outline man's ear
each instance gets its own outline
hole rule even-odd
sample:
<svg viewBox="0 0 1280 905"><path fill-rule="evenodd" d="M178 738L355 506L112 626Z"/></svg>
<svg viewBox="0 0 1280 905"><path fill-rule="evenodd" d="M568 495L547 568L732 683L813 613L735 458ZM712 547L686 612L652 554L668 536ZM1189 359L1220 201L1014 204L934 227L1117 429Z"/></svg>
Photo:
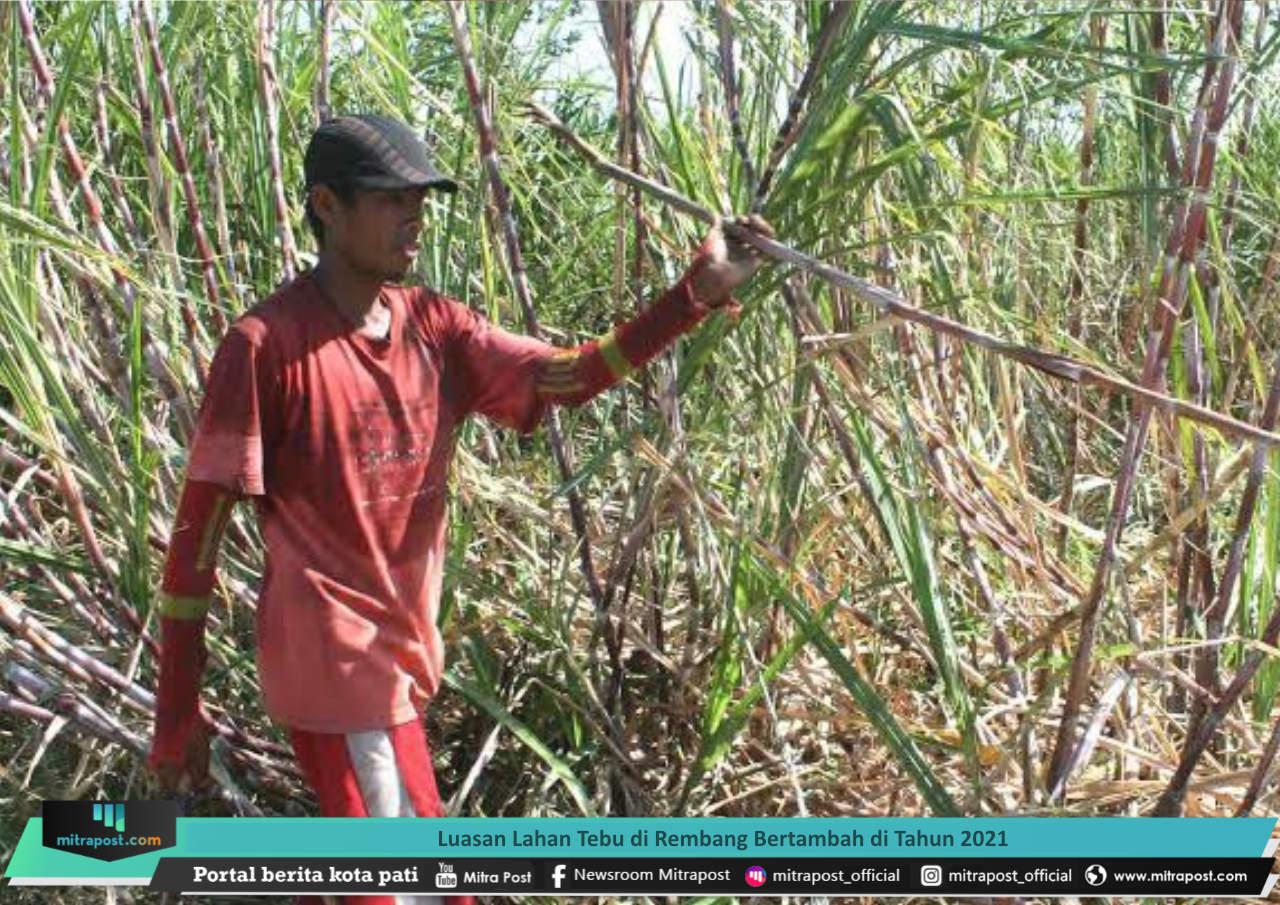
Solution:
<svg viewBox="0 0 1280 905"><path fill-rule="evenodd" d="M341 201L328 184L318 184L311 187L309 191L312 210L325 226L327 232L332 225L335 214L335 210Z"/></svg>

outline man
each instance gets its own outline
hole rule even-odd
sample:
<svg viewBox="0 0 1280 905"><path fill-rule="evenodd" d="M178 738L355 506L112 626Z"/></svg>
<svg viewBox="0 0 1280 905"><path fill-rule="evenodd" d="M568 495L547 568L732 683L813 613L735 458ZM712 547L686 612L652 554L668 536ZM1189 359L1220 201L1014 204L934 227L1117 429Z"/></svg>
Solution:
<svg viewBox="0 0 1280 905"><path fill-rule="evenodd" d="M212 363L165 566L161 607L161 657L155 733L149 761L166 787L182 792L207 780L209 727L198 701L217 548L235 499L253 497L266 546L266 566L256 612L257 665L268 714L287 728L293 748L325 816L439 816L442 812L420 714L439 686L444 660L437 618L445 540L445 490L457 426L471 413L524 432L535 429L548 405L580 405L651 359L710 312L733 304L729 294L760 266L759 253L712 230L686 275L638 317L575 349L561 349L495 328L463 305L427 289L400 286L418 249L425 193L432 188L454 191L456 184L436 171L423 144L402 122L364 115L333 118L315 131L305 155L307 214L320 246L318 265L243 314L224 337ZM769 225L757 217L747 225L771 236Z"/></svg>

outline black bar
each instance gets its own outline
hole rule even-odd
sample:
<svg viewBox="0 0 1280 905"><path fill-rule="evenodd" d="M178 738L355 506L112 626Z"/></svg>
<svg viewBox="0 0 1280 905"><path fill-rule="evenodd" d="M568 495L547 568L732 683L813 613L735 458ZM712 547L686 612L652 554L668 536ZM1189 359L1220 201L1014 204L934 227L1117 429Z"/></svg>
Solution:
<svg viewBox="0 0 1280 905"><path fill-rule="evenodd" d="M151 889L193 893L333 894L380 893L461 893L531 895L669 894L788 895L1104 896L1121 895L1200 896L1259 896L1275 861L1269 858L1091 858L856 859L761 856L754 858L423 858L160 858L150 885Z"/></svg>

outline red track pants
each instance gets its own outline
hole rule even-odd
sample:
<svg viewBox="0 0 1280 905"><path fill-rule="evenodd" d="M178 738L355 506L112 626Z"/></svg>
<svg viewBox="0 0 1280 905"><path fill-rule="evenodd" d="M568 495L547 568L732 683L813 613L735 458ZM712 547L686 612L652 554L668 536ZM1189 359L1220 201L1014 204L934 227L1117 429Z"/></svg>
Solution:
<svg viewBox="0 0 1280 905"><path fill-rule="evenodd" d="M421 720L415 719L385 730L332 734L290 729L290 736L296 757L319 801L321 817L443 817L430 754ZM474 896L371 895L342 897L344 905L475 905ZM304 896L297 899L298 905L318 905L337 902L338 897Z"/></svg>

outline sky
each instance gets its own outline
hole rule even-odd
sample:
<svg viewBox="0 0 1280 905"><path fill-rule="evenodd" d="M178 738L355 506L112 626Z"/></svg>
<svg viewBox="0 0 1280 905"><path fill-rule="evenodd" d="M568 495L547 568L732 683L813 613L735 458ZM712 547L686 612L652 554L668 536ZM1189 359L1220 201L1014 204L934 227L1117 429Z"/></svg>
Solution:
<svg viewBox="0 0 1280 905"><path fill-rule="evenodd" d="M564 55L548 69L548 78L555 81L577 77L587 79L610 92L615 88L613 73L606 52L596 3L584 0L579 11L562 26L563 30L577 30L581 35L575 51ZM657 13L657 31L654 41L655 46L662 55L674 86L680 65L687 60L689 53L684 31L693 21L692 7L682 0L645 0L639 4L640 17L636 32L638 45L646 39L653 19ZM656 66L651 59L646 69L643 85L645 91L656 101L661 98L661 88Z"/></svg>

